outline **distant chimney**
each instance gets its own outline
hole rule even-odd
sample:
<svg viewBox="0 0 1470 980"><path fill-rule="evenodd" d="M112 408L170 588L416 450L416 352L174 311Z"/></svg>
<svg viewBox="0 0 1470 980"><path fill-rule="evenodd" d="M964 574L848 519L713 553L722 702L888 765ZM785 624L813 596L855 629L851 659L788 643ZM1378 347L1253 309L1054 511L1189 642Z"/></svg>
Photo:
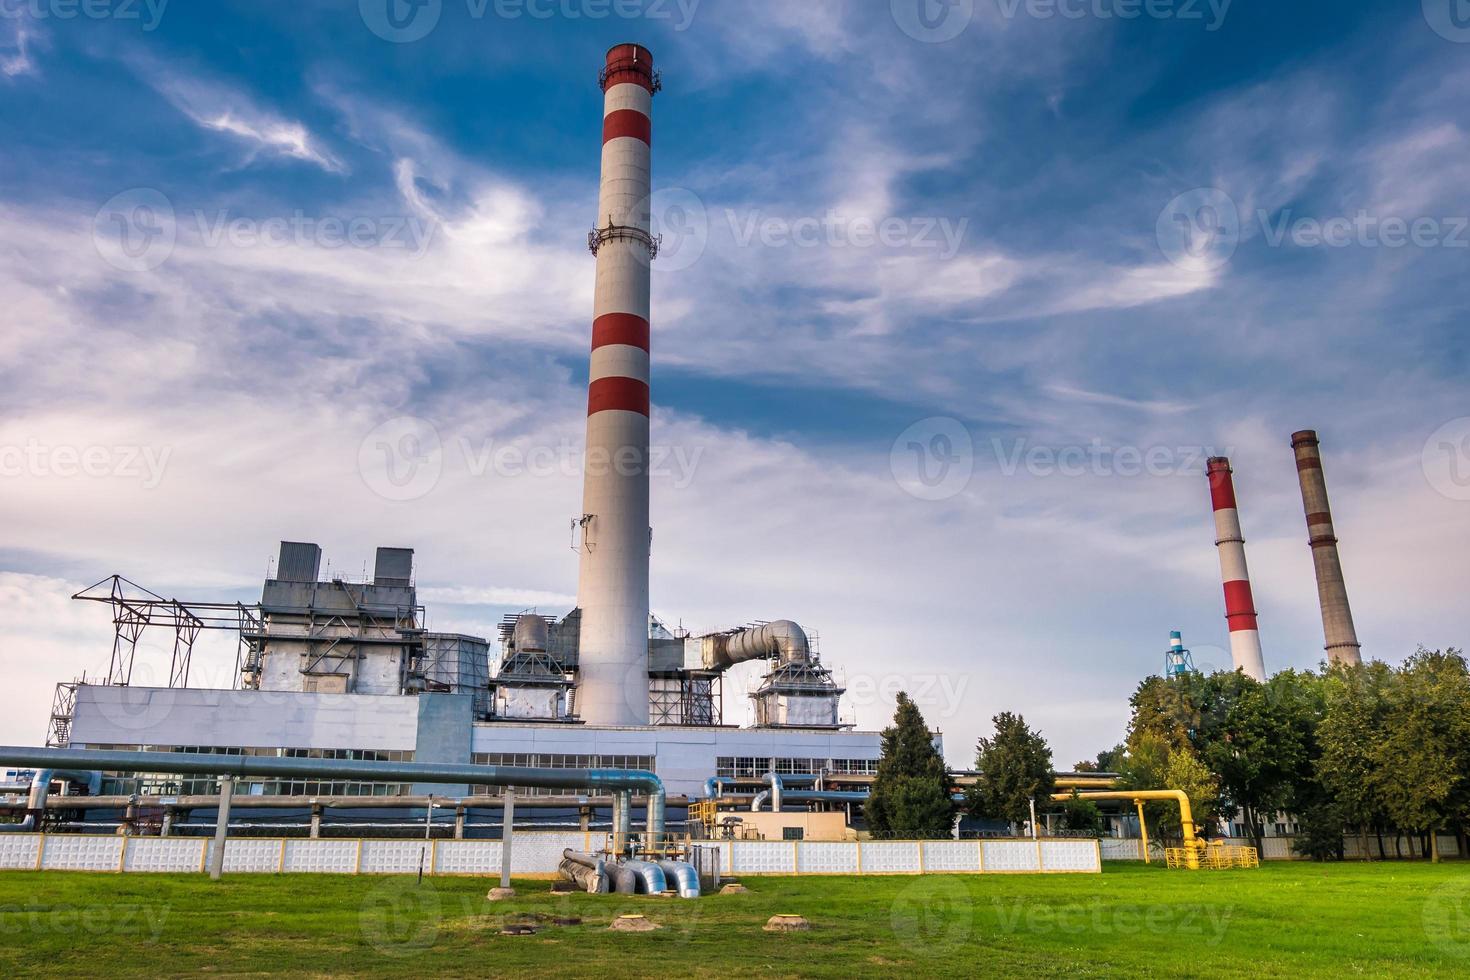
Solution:
<svg viewBox="0 0 1470 980"><path fill-rule="evenodd" d="M1361 664L1361 653L1348 600L1328 498L1317 433L1311 429L1294 433L1292 439L1316 575L1326 651L1331 662L1352 665Z"/></svg>
<svg viewBox="0 0 1470 980"><path fill-rule="evenodd" d="M1254 679L1264 682L1266 677L1257 621L1257 614L1252 593L1230 462L1227 457L1210 458L1207 465L1216 529L1216 541L1222 576L1233 663L1235 667Z"/></svg>

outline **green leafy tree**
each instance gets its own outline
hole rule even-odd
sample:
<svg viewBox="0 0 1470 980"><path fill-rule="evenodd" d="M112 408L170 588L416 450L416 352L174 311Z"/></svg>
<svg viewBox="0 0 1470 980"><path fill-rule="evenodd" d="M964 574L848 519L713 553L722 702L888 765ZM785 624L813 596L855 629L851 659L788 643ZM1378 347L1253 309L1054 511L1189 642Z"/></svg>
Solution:
<svg viewBox="0 0 1470 980"><path fill-rule="evenodd" d="M1307 753L1293 705L1283 703L1265 686L1238 673L1218 673L1206 679L1201 689L1199 725L1190 738L1203 764L1218 777L1227 812L1240 811L1256 846L1262 847L1263 819L1291 804L1299 776L1308 766Z"/></svg>
<svg viewBox="0 0 1470 980"><path fill-rule="evenodd" d="M926 839L949 837L951 832L954 808L951 798L951 777L920 712L906 693L900 693L893 724L882 732L882 751L875 779L864 810L869 829L875 836Z"/></svg>
<svg viewBox="0 0 1470 980"><path fill-rule="evenodd" d="M1003 820L1015 827L1029 820L1031 804L1035 800L1038 810L1048 805L1055 785L1051 751L1041 734L1030 729L1021 716L1006 712L994 716L995 737L980 739L977 746L977 780L967 793L967 805L973 814L982 818Z"/></svg>
<svg viewBox="0 0 1470 980"><path fill-rule="evenodd" d="M1105 773L1117 772L1126 754L1127 750L1125 745L1120 744L1110 749L1104 750L1097 755L1096 760L1084 760L1076 763L1074 767L1075 771L1084 773L1107 772Z"/></svg>
<svg viewBox="0 0 1470 980"><path fill-rule="evenodd" d="M1393 680L1393 672L1384 664L1376 661L1360 666L1333 666L1323 678L1324 713L1316 735L1321 750L1316 762L1316 777L1344 825L1358 829L1363 856L1369 855L1369 827L1382 825L1384 815L1381 799L1380 745L1385 736L1388 689Z"/></svg>
<svg viewBox="0 0 1470 980"><path fill-rule="evenodd" d="M1100 837L1104 828L1104 819L1101 811L1095 803L1080 796L1074 788L1071 798L1066 801L1063 807L1063 824L1066 830Z"/></svg>
<svg viewBox="0 0 1470 980"><path fill-rule="evenodd" d="M1381 803L1389 818L1402 830L1428 835L1431 860L1439 861L1437 832L1450 827L1464 814L1470 790L1470 760L1466 743L1470 736L1470 673L1459 651L1428 651L1421 647L1395 676L1387 691L1385 729L1376 749Z"/></svg>

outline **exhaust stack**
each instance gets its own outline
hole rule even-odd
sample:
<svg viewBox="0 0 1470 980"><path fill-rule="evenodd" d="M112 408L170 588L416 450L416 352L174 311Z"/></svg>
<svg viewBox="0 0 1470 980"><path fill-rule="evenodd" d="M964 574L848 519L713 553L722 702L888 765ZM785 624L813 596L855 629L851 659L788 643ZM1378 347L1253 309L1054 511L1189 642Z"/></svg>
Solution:
<svg viewBox="0 0 1470 980"><path fill-rule="evenodd" d="M1233 666L1257 681L1264 682L1266 677L1255 609L1233 482L1232 469L1228 457L1213 457L1207 464L1216 529L1216 540L1221 568Z"/></svg>
<svg viewBox="0 0 1470 980"><path fill-rule="evenodd" d="M1347 596L1325 482L1317 433L1311 429L1294 433L1292 439L1316 576L1325 638L1325 648L1330 661L1335 664L1357 665L1361 663L1360 649Z"/></svg>
<svg viewBox="0 0 1470 980"><path fill-rule="evenodd" d="M660 85L649 50L633 43L610 48L599 81L605 94L598 216L587 242L596 259L596 270L581 527L578 605L581 609L578 708L584 722L600 725L648 725L649 555L651 542L648 463L650 400L650 262L657 250L650 219L651 102Z"/></svg>

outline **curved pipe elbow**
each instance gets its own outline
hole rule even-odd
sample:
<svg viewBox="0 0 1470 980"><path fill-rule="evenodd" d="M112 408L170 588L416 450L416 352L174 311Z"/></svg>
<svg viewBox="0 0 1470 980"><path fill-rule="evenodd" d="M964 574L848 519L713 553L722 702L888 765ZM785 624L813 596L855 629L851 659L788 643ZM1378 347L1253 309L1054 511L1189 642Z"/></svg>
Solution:
<svg viewBox="0 0 1470 980"><path fill-rule="evenodd" d="M712 669L722 669L750 660L775 658L782 664L805 663L811 660L809 639L801 626L790 620L779 620L744 630L726 637L722 648L714 658L716 662L705 664Z"/></svg>
<svg viewBox="0 0 1470 980"><path fill-rule="evenodd" d="M664 873L667 881L672 882L680 898L700 898L700 885L697 872L693 866L688 863L670 860L662 860L657 863L659 867Z"/></svg>
<svg viewBox="0 0 1470 980"><path fill-rule="evenodd" d="M663 870L655 863L639 860L624 861L622 866L634 876L636 883L637 893L655 895L663 893L667 888L667 883Z"/></svg>
<svg viewBox="0 0 1470 980"><path fill-rule="evenodd" d="M769 791L763 790L756 794L752 801L751 808L751 812L759 812L764 802L769 795Z"/></svg>

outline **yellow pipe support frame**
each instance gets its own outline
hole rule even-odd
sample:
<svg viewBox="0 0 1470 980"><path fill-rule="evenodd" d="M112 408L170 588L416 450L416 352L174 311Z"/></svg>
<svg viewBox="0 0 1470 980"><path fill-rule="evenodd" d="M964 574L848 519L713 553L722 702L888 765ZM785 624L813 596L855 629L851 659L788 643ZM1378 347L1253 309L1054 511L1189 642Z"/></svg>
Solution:
<svg viewBox="0 0 1470 980"><path fill-rule="evenodd" d="M1129 791L1119 790L1115 791L1076 793L1079 798L1091 800L1113 800L1130 801L1140 805L1144 801L1173 801L1179 804L1184 848L1187 855L1187 867L1194 870L1199 868L1199 857L1202 847L1196 836L1191 807L1187 794L1180 790L1139 790ZM1051 800L1058 802L1064 802L1074 797L1072 792L1052 794Z"/></svg>
<svg viewBox="0 0 1470 980"><path fill-rule="evenodd" d="M1139 820L1141 840L1140 844L1141 856L1146 865L1151 863L1148 841L1143 800L1135 800Z"/></svg>

